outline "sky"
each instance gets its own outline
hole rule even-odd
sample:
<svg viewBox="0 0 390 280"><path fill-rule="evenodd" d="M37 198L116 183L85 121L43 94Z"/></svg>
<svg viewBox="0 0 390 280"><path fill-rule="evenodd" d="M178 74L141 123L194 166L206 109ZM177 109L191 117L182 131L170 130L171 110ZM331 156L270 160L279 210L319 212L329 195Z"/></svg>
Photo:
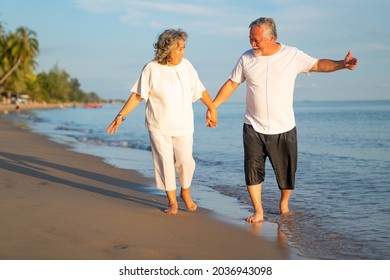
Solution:
<svg viewBox="0 0 390 280"><path fill-rule="evenodd" d="M127 99L130 94L129 90L136 80L143 66L154 58L154 44L158 35L168 28L180 28L188 33L185 57L191 61L212 98L216 96L219 89L226 80L241 54L251 48L248 38L250 22L260 17L272 17L277 22L278 42L295 47L316 58L343 60L349 48L359 61L359 65L354 71L344 70L332 73L299 74L296 81L295 92L295 100L375 100L390 99L390 75L388 70L390 63L390 2L383 0L263 0L94 0L0 0L0 20L7 31L14 31L19 27L26 27L36 32L39 43L40 54L37 58L38 66L37 72L48 71L56 65L81 83L82 91L93 92L106 99ZM245 100L245 87L243 83L230 98L237 101Z"/></svg>

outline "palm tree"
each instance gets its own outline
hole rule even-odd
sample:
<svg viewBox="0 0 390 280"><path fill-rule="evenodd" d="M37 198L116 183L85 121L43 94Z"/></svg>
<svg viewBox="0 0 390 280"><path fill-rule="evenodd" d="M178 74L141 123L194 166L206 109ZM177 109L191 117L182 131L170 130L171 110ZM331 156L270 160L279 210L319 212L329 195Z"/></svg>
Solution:
<svg viewBox="0 0 390 280"><path fill-rule="evenodd" d="M15 33L11 33L1 36L0 43L1 44L0 51L0 86L3 86L3 83L14 73L18 70L21 70L23 73L26 69L31 70L35 69L36 65L35 58L39 52L38 45L38 41L36 38L36 34L35 32L24 27L19 27Z"/></svg>

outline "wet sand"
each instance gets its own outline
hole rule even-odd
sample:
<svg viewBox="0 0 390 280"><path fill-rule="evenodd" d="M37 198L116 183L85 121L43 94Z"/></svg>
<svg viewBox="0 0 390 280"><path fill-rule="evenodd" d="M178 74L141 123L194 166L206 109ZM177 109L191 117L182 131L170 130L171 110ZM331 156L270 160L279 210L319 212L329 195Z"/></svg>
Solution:
<svg viewBox="0 0 390 280"><path fill-rule="evenodd" d="M237 226L215 218L214 213L208 210L200 208L194 213L185 211L184 205L181 201L179 214L174 216L164 214L162 210L166 208L166 197L153 195L144 190L153 188L154 181L132 170L116 168L106 163L99 157L73 152L66 146L50 141L46 137L32 133L25 129L13 125L0 116L0 259L7 260L174 260L238 260L251 259L284 260L291 259L291 251L280 242L268 240L254 233L251 225Z"/></svg>

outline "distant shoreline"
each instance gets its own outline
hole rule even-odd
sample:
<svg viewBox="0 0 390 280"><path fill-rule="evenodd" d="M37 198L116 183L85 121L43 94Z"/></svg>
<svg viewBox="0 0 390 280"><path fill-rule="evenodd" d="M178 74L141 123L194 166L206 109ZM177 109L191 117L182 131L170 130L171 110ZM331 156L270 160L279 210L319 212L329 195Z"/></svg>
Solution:
<svg viewBox="0 0 390 280"><path fill-rule="evenodd" d="M63 109L77 107L83 107L87 105L83 103L73 102L69 102L67 103L39 103L17 104L0 104L0 114L3 114L14 113L18 111L32 110L53 109L59 108ZM101 103L97 103L95 104L100 104L101 106Z"/></svg>
<svg viewBox="0 0 390 280"><path fill-rule="evenodd" d="M18 110L22 111L27 110L39 110L61 108L63 109L75 107L85 107L86 104L78 102L56 103L37 102L35 103L21 104L15 105L17 104L8 104L0 103L0 115L3 114L14 113ZM328 100L330 101L322 100L300 100L293 102L296 104L305 104L313 102L325 102L323 103L332 102L341 102L339 103L348 102L354 102L358 103L363 102L390 102L390 99L386 100L374 100L376 99L371 100L366 100ZM107 104L109 103L92 103L98 105ZM244 101L238 101L241 102L246 102ZM19 109L16 107L19 106Z"/></svg>

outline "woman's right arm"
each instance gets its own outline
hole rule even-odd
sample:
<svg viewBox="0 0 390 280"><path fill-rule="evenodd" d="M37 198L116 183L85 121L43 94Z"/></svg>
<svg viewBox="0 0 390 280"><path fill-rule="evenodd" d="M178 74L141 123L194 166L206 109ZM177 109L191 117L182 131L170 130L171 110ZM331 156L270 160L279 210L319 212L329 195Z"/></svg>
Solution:
<svg viewBox="0 0 390 280"><path fill-rule="evenodd" d="M133 92L132 94L126 102L118 114L109 126L106 131L107 133L111 135L117 132L118 129L120 125L129 113L131 113L143 100L143 98L138 94Z"/></svg>

